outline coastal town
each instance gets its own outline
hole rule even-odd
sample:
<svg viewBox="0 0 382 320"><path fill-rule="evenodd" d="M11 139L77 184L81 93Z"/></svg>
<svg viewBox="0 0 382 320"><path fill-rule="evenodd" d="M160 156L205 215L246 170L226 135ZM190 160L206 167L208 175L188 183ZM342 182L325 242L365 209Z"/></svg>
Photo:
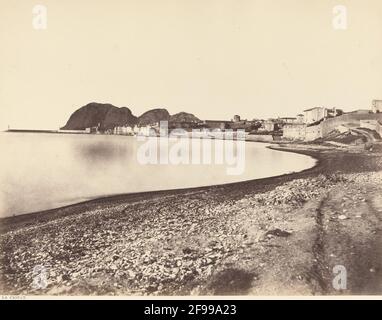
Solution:
<svg viewBox="0 0 382 320"><path fill-rule="evenodd" d="M185 137L208 137L212 138L221 137L221 133L241 130L245 132L245 140L249 141L270 142L280 143L285 142L310 142L315 141L322 142L329 138L331 143L357 144L375 140L382 137L382 100L373 99L369 108L357 109L350 111L345 111L340 108L319 106L305 109L294 117L282 117L263 119L242 119L240 115L234 115L231 120L201 120L192 114L184 112L170 115L166 109L151 109L139 117L133 116L128 108L119 108L110 104L90 103L80 108L73 113L65 126L57 130L29 130L8 128L8 132L37 132L75 134L93 134L135 136L160 136L161 122L167 124L169 132L175 129L181 129ZM77 113L85 110L95 113L106 108L107 111L104 118L91 120L89 126L76 118ZM106 124L110 109L118 111L113 116L114 120L110 123ZM129 111L127 115L120 111L125 109ZM202 133L197 135L191 135L191 132ZM71 122L76 122L75 126Z"/></svg>
<svg viewBox="0 0 382 320"><path fill-rule="evenodd" d="M156 113L144 121L128 124L105 127L100 124L76 130L63 128L57 132L67 133L107 134L132 136L137 135L159 135L161 121L167 121L169 129L182 129L186 132L194 131L219 132L245 130L247 140L271 142L293 141L306 142L322 139L332 136L335 141L336 135L346 137L345 141L356 140L360 136L373 139L373 131L382 137L382 100L373 100L370 107L346 112L342 109L334 107L329 108L320 106L306 109L294 117L281 117L266 119L243 119L238 115L234 115L231 120L201 120L191 114L183 112L170 117L166 109L156 109L150 110L145 114Z"/></svg>

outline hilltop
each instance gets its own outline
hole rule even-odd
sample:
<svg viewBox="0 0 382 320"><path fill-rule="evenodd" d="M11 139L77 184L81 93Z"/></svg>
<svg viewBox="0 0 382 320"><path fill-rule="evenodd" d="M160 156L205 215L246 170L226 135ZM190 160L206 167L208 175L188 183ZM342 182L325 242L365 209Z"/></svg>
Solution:
<svg viewBox="0 0 382 320"><path fill-rule="evenodd" d="M138 120L138 125L143 126L147 125L154 124L161 121L168 121L170 117L169 113L166 109L162 109L158 108L157 109L153 109L146 112L141 115Z"/></svg>
<svg viewBox="0 0 382 320"><path fill-rule="evenodd" d="M170 117L170 121L177 122L198 122L201 120L194 115L194 114L184 112L180 112L176 114L175 114Z"/></svg>
<svg viewBox="0 0 382 320"><path fill-rule="evenodd" d="M195 115L185 112L181 112L171 115L166 108L157 108L149 110L138 117L134 115L130 109L126 107L117 107L111 104L105 103L106 104L100 103L92 102L76 110L70 117L65 126L60 129L65 130L83 130L90 127L98 127L102 130L112 129L118 126L132 126L136 125L141 126L151 125L162 121L185 122L196 122L201 121Z"/></svg>

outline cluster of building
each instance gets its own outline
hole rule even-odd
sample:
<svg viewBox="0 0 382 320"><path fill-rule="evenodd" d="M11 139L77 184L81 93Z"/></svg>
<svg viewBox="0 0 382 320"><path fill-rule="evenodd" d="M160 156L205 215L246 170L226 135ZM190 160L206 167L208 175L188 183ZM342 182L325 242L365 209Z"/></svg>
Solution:
<svg viewBox="0 0 382 320"><path fill-rule="evenodd" d="M371 109L361 109L346 113L341 109L335 108L315 107L307 109L295 117L281 117L265 120L261 119L245 120L238 115L234 115L231 120L215 120L168 122L169 130L180 128L187 130L198 129L205 129L219 131L244 129L249 135L256 136L270 136L273 140L276 136L281 139L310 141L324 136L327 132L344 123L359 123L359 121L377 121L382 120L382 100L373 100ZM159 132L160 124L158 121L149 125L141 126L136 125L132 126L127 125L123 126L117 126L111 129L102 132L105 134L124 135L139 135L150 136ZM98 127L86 128L86 133L99 133Z"/></svg>
<svg viewBox="0 0 382 320"><path fill-rule="evenodd" d="M352 126L359 126L366 121L373 121L377 124L379 120L382 120L382 100L373 100L371 109L360 109L346 113L340 109L334 108L316 107L307 109L303 111L302 121L295 120L294 122L285 124L282 129L282 137L286 139L310 141L326 136L332 130L343 127L347 125Z"/></svg>
<svg viewBox="0 0 382 320"><path fill-rule="evenodd" d="M303 111L303 114L297 115L299 120L293 121L284 125L282 129L283 133L282 136L287 139L308 140L313 140L320 136L320 130L317 130L321 122L327 119L336 117L341 115L344 113L342 109L333 108L317 107L313 107Z"/></svg>
<svg viewBox="0 0 382 320"><path fill-rule="evenodd" d="M122 126L114 127L112 134L117 135L142 135L149 136L151 132L152 126L147 125L145 126L138 126L136 125L132 127L133 126L129 126L125 125L127 126Z"/></svg>
<svg viewBox="0 0 382 320"><path fill-rule="evenodd" d="M262 119L244 120L238 115L234 115L233 119L228 121L222 120L205 120L199 123L201 127L210 129L225 130L229 129L233 130L237 130L239 129L254 133L259 133L259 134L272 132L274 133L280 130L284 124L289 123L296 120L296 118L281 118L264 120Z"/></svg>
<svg viewBox="0 0 382 320"><path fill-rule="evenodd" d="M240 129L244 129L251 136L260 140L273 140L277 139L310 141L322 138L335 129L348 125L350 126L361 127L366 123L370 126L375 126L378 132L382 119L382 100L373 100L372 105L370 109L360 109L349 112L345 112L341 109L336 108L316 107L306 109L295 117L280 117L273 119L267 119L242 120L239 115L235 115L232 120L228 121L212 120L206 120L200 123L200 125L211 129L231 129L235 130Z"/></svg>
<svg viewBox="0 0 382 320"><path fill-rule="evenodd" d="M152 128L153 129L157 130L156 126L151 125L139 126L138 125L132 126L127 125L121 126L117 126L112 129L100 130L100 124L97 124L99 125L93 127L89 127L84 130L85 133L94 134L100 134L121 135L129 136L140 135L148 136L153 134Z"/></svg>

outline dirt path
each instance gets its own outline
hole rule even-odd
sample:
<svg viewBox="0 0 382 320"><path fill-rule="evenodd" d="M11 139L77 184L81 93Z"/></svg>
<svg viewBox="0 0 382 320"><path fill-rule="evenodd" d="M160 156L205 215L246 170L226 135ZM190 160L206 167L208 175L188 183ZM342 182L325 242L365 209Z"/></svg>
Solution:
<svg viewBox="0 0 382 320"><path fill-rule="evenodd" d="M376 181L357 182L347 184L345 189L340 187L334 188L320 208L322 222L320 244L317 249L324 262L324 268L320 268L321 276L325 283L324 290L326 294L382 294L382 220L382 185ZM345 267L347 272L347 289L342 291L335 290L331 284L334 276L333 269L336 265Z"/></svg>
<svg viewBox="0 0 382 320"><path fill-rule="evenodd" d="M315 197L306 202L302 207L298 208L288 206L280 206L261 212L261 216L268 217L268 222L265 226L264 230L287 230L291 234L284 237L279 234L268 237L267 232L263 232L262 236L251 252L250 262L240 259L235 267L256 275L247 294L254 295L365 295L382 294L382 288L382 177L380 173L343 175L344 180L328 190L324 189ZM243 218L249 234L253 232L258 232L262 222L252 217ZM338 282L338 275L344 276L345 281Z"/></svg>

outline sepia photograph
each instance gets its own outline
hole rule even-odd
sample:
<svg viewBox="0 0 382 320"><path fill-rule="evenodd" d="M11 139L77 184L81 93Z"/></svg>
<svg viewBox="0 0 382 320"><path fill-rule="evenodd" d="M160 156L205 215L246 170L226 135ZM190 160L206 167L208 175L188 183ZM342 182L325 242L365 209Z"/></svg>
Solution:
<svg viewBox="0 0 382 320"><path fill-rule="evenodd" d="M0 0L0 294L3 300L22 299L205 299L249 299L382 298L382 0L79 0ZM236 304L164 308L150 303L141 311L143 315L220 314L236 315Z"/></svg>

